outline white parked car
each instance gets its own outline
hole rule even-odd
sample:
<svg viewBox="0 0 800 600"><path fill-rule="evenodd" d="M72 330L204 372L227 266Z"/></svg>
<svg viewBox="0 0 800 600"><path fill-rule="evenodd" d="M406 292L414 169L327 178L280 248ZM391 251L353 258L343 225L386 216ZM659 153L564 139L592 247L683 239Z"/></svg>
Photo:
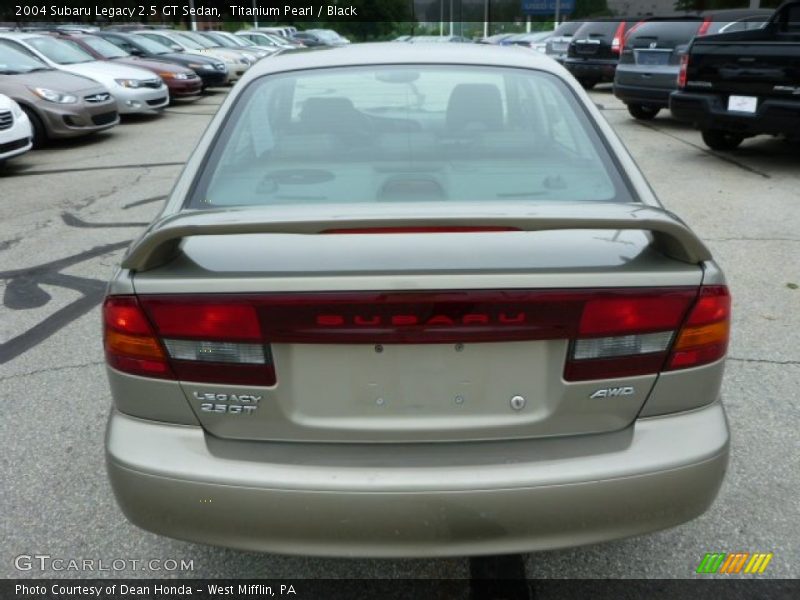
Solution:
<svg viewBox="0 0 800 600"><path fill-rule="evenodd" d="M32 33L1 33L0 38L5 40L17 50L34 57L57 69L89 78L103 85L117 101L119 114L140 113L149 113L165 107L169 101L168 90L162 79L150 71L108 61L97 61L89 54L69 43L51 36Z"/></svg>
<svg viewBox="0 0 800 600"><path fill-rule="evenodd" d="M29 151L32 147L32 138L33 134L30 122L27 116L16 102L7 96L0 94L0 165L6 160Z"/></svg>
<svg viewBox="0 0 800 600"><path fill-rule="evenodd" d="M248 54L252 54L258 59L264 58L273 55L280 50L274 46L262 46L228 32L218 31L206 31L199 34L204 37L215 43L220 47L231 48Z"/></svg>
<svg viewBox="0 0 800 600"><path fill-rule="evenodd" d="M263 47L273 47L279 50L289 51L304 47L301 44L292 42L287 39L276 34L267 33L262 31L250 29L252 30L241 30L236 32L235 36Z"/></svg>
<svg viewBox="0 0 800 600"><path fill-rule="evenodd" d="M166 30L141 30L133 33L165 45L174 51L200 54L223 61L227 67L230 81L240 78L244 73L255 61L243 56L237 51L230 49L209 47L191 37L188 32L181 32Z"/></svg>

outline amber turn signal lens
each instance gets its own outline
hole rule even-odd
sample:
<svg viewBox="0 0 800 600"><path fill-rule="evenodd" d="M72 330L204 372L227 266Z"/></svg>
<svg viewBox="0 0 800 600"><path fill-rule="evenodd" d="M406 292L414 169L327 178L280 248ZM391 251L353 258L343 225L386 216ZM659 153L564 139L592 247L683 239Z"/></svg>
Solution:
<svg viewBox="0 0 800 600"><path fill-rule="evenodd" d="M158 359L164 359L164 354L157 340L153 337L137 336L125 334L109 329L106 333L106 347L108 351L117 354L136 357Z"/></svg>
<svg viewBox="0 0 800 600"><path fill-rule="evenodd" d="M700 346L722 343L726 343L729 335L730 325L729 321L722 321L706 325L685 327L681 331L679 336L675 343L674 350L683 350Z"/></svg>

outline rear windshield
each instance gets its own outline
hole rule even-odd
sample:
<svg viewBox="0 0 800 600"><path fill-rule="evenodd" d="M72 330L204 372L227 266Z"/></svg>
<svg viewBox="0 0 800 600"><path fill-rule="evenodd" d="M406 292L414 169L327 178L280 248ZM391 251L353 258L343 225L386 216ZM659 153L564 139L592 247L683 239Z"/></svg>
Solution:
<svg viewBox="0 0 800 600"><path fill-rule="evenodd" d="M607 37L609 40L613 37L620 25L620 22L610 21L597 21L593 22L586 22L575 32L574 37Z"/></svg>
<svg viewBox="0 0 800 600"><path fill-rule="evenodd" d="M574 34L584 23L580 21L575 21L573 22L567 22L563 23L555 29L552 35L554 37L566 36L570 36Z"/></svg>
<svg viewBox="0 0 800 600"><path fill-rule="evenodd" d="M526 69L412 65L323 69L274 75L255 80L239 98L208 159L189 205L196 208L229 205L255 205L443 201L632 201L625 186L589 118L569 88L555 75Z"/></svg>
<svg viewBox="0 0 800 600"><path fill-rule="evenodd" d="M646 45L654 41L658 43L658 47L662 48L675 47L679 45L688 44L697 33L702 24L702 20L689 20L685 21L664 21L646 22L641 24L631 31L625 44L636 46Z"/></svg>

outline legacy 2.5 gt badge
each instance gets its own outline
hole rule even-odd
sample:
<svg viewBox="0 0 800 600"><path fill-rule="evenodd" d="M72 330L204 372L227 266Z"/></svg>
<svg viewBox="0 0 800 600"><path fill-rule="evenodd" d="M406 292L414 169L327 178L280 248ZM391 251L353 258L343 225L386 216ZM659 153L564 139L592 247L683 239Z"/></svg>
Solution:
<svg viewBox="0 0 800 600"><path fill-rule="evenodd" d="M207 393L194 392L193 395L195 399L201 402L200 407L200 411L223 414L240 415L250 415L255 412L262 397L262 396L243 394L229 394Z"/></svg>

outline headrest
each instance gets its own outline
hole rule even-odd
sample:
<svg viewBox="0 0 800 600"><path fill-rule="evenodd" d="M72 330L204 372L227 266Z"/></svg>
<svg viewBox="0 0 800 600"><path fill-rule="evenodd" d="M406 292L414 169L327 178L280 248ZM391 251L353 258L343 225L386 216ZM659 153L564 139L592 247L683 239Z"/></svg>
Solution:
<svg viewBox="0 0 800 600"><path fill-rule="evenodd" d="M454 87L448 103L446 121L447 129L452 133L467 133L474 131L499 130L503 125L503 112L501 92L496 85L488 84L459 84Z"/></svg>

